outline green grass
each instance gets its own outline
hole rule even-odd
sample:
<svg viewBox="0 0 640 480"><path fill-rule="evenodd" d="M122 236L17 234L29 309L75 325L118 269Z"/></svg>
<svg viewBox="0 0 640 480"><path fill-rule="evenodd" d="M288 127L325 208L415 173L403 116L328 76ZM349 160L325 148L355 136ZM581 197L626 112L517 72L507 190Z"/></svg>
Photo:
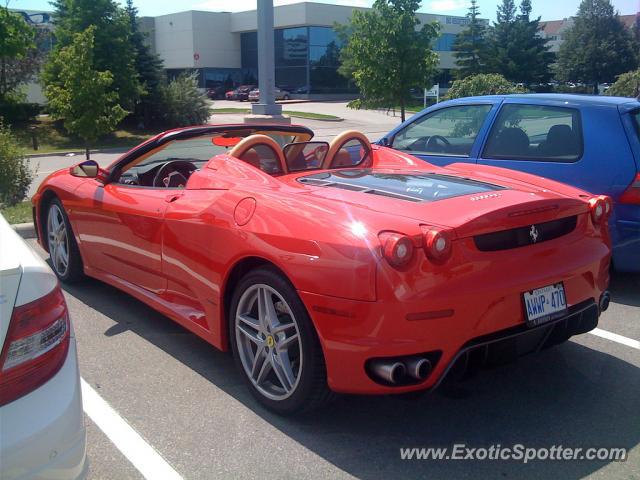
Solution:
<svg viewBox="0 0 640 480"><path fill-rule="evenodd" d="M288 110L284 110L282 114L294 117L310 119L325 120L335 121L342 120L340 117L332 115L322 114L310 112L292 111ZM219 113L218 114L234 113L247 114L251 112L251 110L247 108L239 108L229 107L227 108L215 108L211 110L213 114Z"/></svg>
<svg viewBox="0 0 640 480"><path fill-rule="evenodd" d="M14 224L31 222L33 221L32 214L32 207L30 201L24 201L22 202L10 207L0 207L0 211L9 224Z"/></svg>
<svg viewBox="0 0 640 480"><path fill-rule="evenodd" d="M332 115L309 112L292 111L284 110L283 114L295 117L310 119L325 120L329 120L333 121L342 120L340 117Z"/></svg>
<svg viewBox="0 0 640 480"><path fill-rule="evenodd" d="M226 108L214 108L210 111L214 114L219 113L223 114L230 113L249 113L251 109L245 108L237 108L230 107Z"/></svg>
<svg viewBox="0 0 640 480"><path fill-rule="evenodd" d="M58 122L54 122L50 117L42 116L35 122L27 124L12 125L11 130L26 154L37 154L54 153L85 150L82 140L70 137ZM158 132L122 128L104 137L91 146L92 149L121 148L130 148L146 140ZM32 131L35 131L39 146L38 150L33 150Z"/></svg>

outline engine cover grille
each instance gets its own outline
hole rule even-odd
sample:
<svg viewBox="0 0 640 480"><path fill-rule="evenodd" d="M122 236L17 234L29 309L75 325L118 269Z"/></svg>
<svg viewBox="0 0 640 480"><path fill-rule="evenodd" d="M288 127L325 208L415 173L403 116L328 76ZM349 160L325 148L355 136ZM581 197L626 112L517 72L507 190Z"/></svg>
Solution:
<svg viewBox="0 0 640 480"><path fill-rule="evenodd" d="M573 216L547 222L534 224L516 228L474 236L474 242L479 251L495 251L504 250L526 246L543 242L555 239L570 233L576 228L577 222L577 216Z"/></svg>

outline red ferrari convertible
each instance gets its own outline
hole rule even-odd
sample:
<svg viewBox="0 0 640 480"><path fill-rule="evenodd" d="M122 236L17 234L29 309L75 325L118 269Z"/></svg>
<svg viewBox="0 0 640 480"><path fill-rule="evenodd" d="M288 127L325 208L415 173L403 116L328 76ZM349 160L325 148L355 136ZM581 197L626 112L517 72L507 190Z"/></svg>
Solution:
<svg viewBox="0 0 640 480"><path fill-rule="evenodd" d="M408 155L370 143L363 134L352 131L337 136L331 143L311 141L313 133L303 126L229 125L193 127L164 132L126 153L104 170L91 160L48 176L33 199L34 217L42 246L50 253L52 264L61 281L76 281L86 275L102 280L140 299L222 350L231 349L249 388L263 404L283 414L320 406L335 392L367 394L403 393L434 388L443 378L483 364L493 364L567 340L570 336L592 330L608 303L610 249L607 226L610 199L525 173L462 163L439 168Z"/></svg>

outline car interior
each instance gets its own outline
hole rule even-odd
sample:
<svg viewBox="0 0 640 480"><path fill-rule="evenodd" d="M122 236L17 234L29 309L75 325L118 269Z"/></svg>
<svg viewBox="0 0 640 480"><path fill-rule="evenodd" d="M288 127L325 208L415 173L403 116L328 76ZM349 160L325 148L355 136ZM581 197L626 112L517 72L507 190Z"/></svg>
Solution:
<svg viewBox="0 0 640 480"><path fill-rule="evenodd" d="M331 143L315 141L308 141L308 135L292 135L288 132L270 131L259 132L252 131L244 137L241 132L205 134L183 139L172 140L137 157L122 167L116 182L124 185L157 188L184 188L190 176L213 157L225 153L241 160L273 176L295 172L327 168L344 168L368 165L371 160L371 146L366 136L358 131L347 131L335 137Z"/></svg>
<svg viewBox="0 0 640 480"><path fill-rule="evenodd" d="M550 127L546 134L528 135L524 128L516 126L509 126L500 129L497 134L490 136L484 151L484 157L491 158L537 158L567 160L579 158L581 149L581 141L579 136L569 124L555 124Z"/></svg>

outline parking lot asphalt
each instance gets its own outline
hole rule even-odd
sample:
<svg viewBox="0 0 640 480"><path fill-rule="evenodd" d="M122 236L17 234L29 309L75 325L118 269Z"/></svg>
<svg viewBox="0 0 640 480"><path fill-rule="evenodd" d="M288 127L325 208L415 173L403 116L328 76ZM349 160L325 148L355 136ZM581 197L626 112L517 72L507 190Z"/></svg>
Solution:
<svg viewBox="0 0 640 480"><path fill-rule="evenodd" d="M342 396L326 409L296 418L281 418L260 407L249 394L231 358L128 295L93 279L64 288L77 338L81 377L185 479L242 478L537 478L640 478L640 350L591 334L581 335L562 345L499 368L484 371L464 382L417 398ZM456 444L478 447L523 445L527 447L623 447L629 450L627 461L537 461L528 462L488 460L401 460L400 447L450 447ZM612 282L613 301L600 320L599 328L640 341L640 275L614 275ZM143 478L124 453L87 417L90 479ZM31 239L29 243L46 259L46 253Z"/></svg>

